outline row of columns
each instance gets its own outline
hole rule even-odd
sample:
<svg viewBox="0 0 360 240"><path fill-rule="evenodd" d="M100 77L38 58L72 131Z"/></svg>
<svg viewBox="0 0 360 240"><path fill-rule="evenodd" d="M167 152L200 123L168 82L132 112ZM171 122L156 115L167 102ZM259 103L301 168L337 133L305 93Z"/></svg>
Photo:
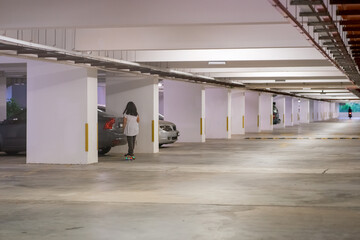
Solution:
<svg viewBox="0 0 360 240"><path fill-rule="evenodd" d="M98 89L97 70L95 69L57 63L0 57L0 62L15 63L26 63L27 69L27 163L78 164L89 164L98 162L97 147L98 135L97 116L98 94L105 94ZM326 120L332 117L337 117L336 107L331 103L306 100L282 96L273 97L271 93L262 93L251 91L244 91L218 87L210 87L206 85L168 80L164 80L164 89L163 106L165 119L175 123L180 131L180 142L203 142L208 138L231 138L232 134L242 134L250 132L272 131L274 127L282 127L314 121ZM106 108L108 112L121 117L128 101L132 101L137 105L140 118L140 132L137 138L136 153L155 153L159 151L158 136L159 93L158 78L153 76L135 75L127 73L111 77L107 77L105 86L106 90ZM276 102L282 120L280 125L273 125L273 102ZM126 146L114 148L113 152L126 152ZM4 78L0 75L0 90L3 95L3 87ZM7 104L0 101L0 114Z"/></svg>
<svg viewBox="0 0 360 240"><path fill-rule="evenodd" d="M271 131L275 128L282 128L299 124L327 120L338 116L338 111L336 107L336 103L323 102L312 100L295 98L290 96L279 96L274 97L269 93L262 93L251 91L230 90L225 88L213 87L205 87L201 84L164 80L164 93L163 102L165 119L176 123L181 132L179 141L186 142L204 142L206 138L231 138L231 134L240 134L265 131ZM281 122L275 126L273 123L273 102L275 102L278 109Z"/></svg>

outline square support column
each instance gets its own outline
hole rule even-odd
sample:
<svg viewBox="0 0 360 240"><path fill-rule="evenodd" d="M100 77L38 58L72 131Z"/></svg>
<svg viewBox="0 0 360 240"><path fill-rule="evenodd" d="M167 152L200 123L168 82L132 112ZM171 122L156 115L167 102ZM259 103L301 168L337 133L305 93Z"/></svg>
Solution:
<svg viewBox="0 0 360 240"><path fill-rule="evenodd" d="M227 89L223 88L207 88L205 91L206 112L205 110L206 118L206 138L231 138L231 91Z"/></svg>
<svg viewBox="0 0 360 240"><path fill-rule="evenodd" d="M232 118L231 119L232 134L245 134L245 91L233 90L231 95L232 97L231 102L233 103L231 104L232 108L231 113Z"/></svg>
<svg viewBox="0 0 360 240"><path fill-rule="evenodd" d="M292 99L293 105L292 115L293 117L293 125L298 125L300 122L300 103L298 98L294 98Z"/></svg>
<svg viewBox="0 0 360 240"><path fill-rule="evenodd" d="M203 84L199 84L170 80L163 80L164 88L163 97L164 114L165 120L175 123L179 132L180 130L179 142L205 142L205 90Z"/></svg>
<svg viewBox="0 0 360 240"><path fill-rule="evenodd" d="M291 97L285 97L285 126L292 126L294 125L293 112L293 98Z"/></svg>
<svg viewBox="0 0 360 240"><path fill-rule="evenodd" d="M310 100L309 101L309 120L310 122L314 122L315 120L315 104L314 102L316 101Z"/></svg>
<svg viewBox="0 0 360 240"><path fill-rule="evenodd" d="M317 101L313 101L314 107L314 113L313 111L314 115L314 120L312 121L319 121L319 102Z"/></svg>
<svg viewBox="0 0 360 240"><path fill-rule="evenodd" d="M300 106L300 123L310 123L310 104L309 100L303 99L301 99Z"/></svg>
<svg viewBox="0 0 360 240"><path fill-rule="evenodd" d="M83 68L62 64L37 61L28 61L27 66L27 155L26 159L27 163L68 164L89 164L98 162L97 139L97 70L93 69Z"/></svg>
<svg viewBox="0 0 360 240"><path fill-rule="evenodd" d="M274 125L274 127L279 128L285 128L286 124L285 114L286 114L285 96L278 96L274 98L274 102L276 103L276 106L279 112L279 117L281 120L279 124Z"/></svg>
<svg viewBox="0 0 360 240"><path fill-rule="evenodd" d="M320 117L320 121L324 121L325 119L325 108L324 103L325 102L321 101L319 103L319 111L320 109L319 113Z"/></svg>
<svg viewBox="0 0 360 240"><path fill-rule="evenodd" d="M339 103L336 102L335 105L335 110L334 115L335 113L334 118L338 118L339 116L339 110L340 112L339 107Z"/></svg>
<svg viewBox="0 0 360 240"><path fill-rule="evenodd" d="M326 120L328 120L330 119L331 106L329 102L325 102L325 110L326 116L325 114Z"/></svg>
<svg viewBox="0 0 360 240"><path fill-rule="evenodd" d="M330 119L334 119L335 117L335 106L336 106L335 102L331 102L330 105Z"/></svg>
<svg viewBox="0 0 360 240"><path fill-rule="evenodd" d="M260 97L258 92L246 91L245 94L245 133L261 132L260 123Z"/></svg>
<svg viewBox="0 0 360 240"><path fill-rule="evenodd" d="M106 77L106 111L114 114L118 116L123 116L123 112L128 102L131 101L135 103L140 118L139 127L139 133L136 139L135 153L155 153L159 151L158 131L159 115L159 99L158 78L150 76L148 77L132 75L125 75L127 76ZM124 145L113 148L110 152L117 153L127 153L127 145Z"/></svg>
<svg viewBox="0 0 360 240"><path fill-rule="evenodd" d="M6 78L3 72L0 72L0 121L1 121L5 120L7 116L6 117L7 111L6 107L7 97L6 91L7 89L6 82Z"/></svg>
<svg viewBox="0 0 360 240"><path fill-rule="evenodd" d="M272 94L265 93L261 93L259 97L260 111L259 117L260 119L260 130L263 131L272 131L273 129L273 98Z"/></svg>

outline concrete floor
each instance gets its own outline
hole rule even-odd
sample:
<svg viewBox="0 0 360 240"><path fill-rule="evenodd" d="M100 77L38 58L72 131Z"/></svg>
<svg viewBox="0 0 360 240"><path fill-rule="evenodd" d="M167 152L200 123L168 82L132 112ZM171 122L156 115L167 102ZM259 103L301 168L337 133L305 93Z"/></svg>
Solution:
<svg viewBox="0 0 360 240"><path fill-rule="evenodd" d="M177 143L163 148L159 154L138 154L135 162L125 162L120 155L112 154L100 158L100 164L87 166L51 165L24 165L25 156L0 156L0 240L31 239L43 240L76 239L144 239L148 240L177 239L216 239L253 240L264 239L289 240L322 239L326 240L360 239L360 173L359 140L312 139L316 137L360 137L360 120L353 119L309 124L283 129L276 129L273 133L249 134L245 137L312 137L307 139L249 140L240 135L228 140L210 140L202 144Z"/></svg>

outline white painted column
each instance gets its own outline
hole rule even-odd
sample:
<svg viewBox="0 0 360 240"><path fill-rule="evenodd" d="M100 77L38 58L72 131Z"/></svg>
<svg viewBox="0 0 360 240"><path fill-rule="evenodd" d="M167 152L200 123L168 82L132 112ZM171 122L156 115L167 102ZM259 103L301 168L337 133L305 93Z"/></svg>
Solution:
<svg viewBox="0 0 360 240"><path fill-rule="evenodd" d="M260 130L263 131L272 131L273 129L273 98L272 94L266 93L261 93L259 97L260 98L259 100L260 108L259 106L260 112L259 110L260 126Z"/></svg>
<svg viewBox="0 0 360 240"><path fill-rule="evenodd" d="M324 120L323 117L323 103L322 101L318 101L318 121L322 121Z"/></svg>
<svg viewBox="0 0 360 240"><path fill-rule="evenodd" d="M245 132L245 91L237 90L232 90L232 95L231 93L232 98L231 100L232 102L231 107L232 105L231 116L232 116L231 120L232 134L244 134Z"/></svg>
<svg viewBox="0 0 360 240"><path fill-rule="evenodd" d="M313 102L314 106L314 113L313 111L314 115L314 121L319 121L318 117L319 113L318 115L319 109L319 102L317 101L313 101L314 103Z"/></svg>
<svg viewBox="0 0 360 240"><path fill-rule="evenodd" d="M300 122L300 105L299 98L294 98L292 99L293 105L293 109L292 113L293 119L293 125L298 125Z"/></svg>
<svg viewBox="0 0 360 240"><path fill-rule="evenodd" d="M314 122L315 120L315 105L314 100L309 100L309 120L310 122Z"/></svg>
<svg viewBox="0 0 360 240"><path fill-rule="evenodd" d="M260 121L259 110L260 112L259 105L259 92L247 91L245 93L245 133L260 132Z"/></svg>
<svg viewBox="0 0 360 240"><path fill-rule="evenodd" d="M335 104L335 114L334 118L338 118L339 116L339 104L337 101Z"/></svg>
<svg viewBox="0 0 360 240"><path fill-rule="evenodd" d="M326 110L326 120L329 120L330 118L331 106L330 102L325 102Z"/></svg>
<svg viewBox="0 0 360 240"><path fill-rule="evenodd" d="M149 76L126 75L128 76L108 77L106 80L106 106L107 112L114 113L118 116L123 116L123 112L128 102L131 101L135 103L140 118L139 127L139 133L136 139L135 153L155 153L159 151L158 130L159 115L158 79L155 77ZM111 152L120 153L127 153L127 145L117 147L112 148Z"/></svg>
<svg viewBox="0 0 360 240"><path fill-rule="evenodd" d="M6 115L7 111L6 106L7 99L6 88L6 78L3 72L0 72L0 121L2 121L6 119Z"/></svg>
<svg viewBox="0 0 360 240"><path fill-rule="evenodd" d="M170 80L163 80L163 91L164 97L163 101L164 109L164 114L165 120L175 123L179 132L180 130L179 142L205 142L204 120L205 114L205 96L204 98L205 93L203 84L199 84Z"/></svg>
<svg viewBox="0 0 360 240"><path fill-rule="evenodd" d="M293 98L291 97L286 96L285 99L285 126L292 126L294 125L293 112Z"/></svg>
<svg viewBox="0 0 360 240"><path fill-rule="evenodd" d="M206 138L231 138L231 91L225 88L207 88L205 91L205 105L206 111L205 109L206 123Z"/></svg>
<svg viewBox="0 0 360 240"><path fill-rule="evenodd" d="M97 141L97 70L85 68L76 67L68 65L37 61L28 61L27 66L27 152L26 163L33 163L62 164L89 164L98 162Z"/></svg>
<svg viewBox="0 0 360 240"><path fill-rule="evenodd" d="M335 102L331 102L330 105L330 119L336 118L335 117Z"/></svg>
<svg viewBox="0 0 360 240"><path fill-rule="evenodd" d="M309 123L310 121L310 104L309 100L305 99L301 99L300 106L300 123Z"/></svg>
<svg viewBox="0 0 360 240"><path fill-rule="evenodd" d="M285 115L286 115L285 98L285 96L276 96L274 99L274 101L279 112L279 117L281 120L282 121L278 124L274 125L274 128L284 128L286 123Z"/></svg>

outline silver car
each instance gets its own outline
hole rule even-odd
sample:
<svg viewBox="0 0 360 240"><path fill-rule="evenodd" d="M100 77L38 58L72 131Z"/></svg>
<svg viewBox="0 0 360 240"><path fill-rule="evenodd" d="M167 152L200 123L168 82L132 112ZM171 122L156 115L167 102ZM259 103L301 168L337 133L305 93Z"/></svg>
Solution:
<svg viewBox="0 0 360 240"><path fill-rule="evenodd" d="M179 132L176 128L176 126L174 123L166 121L164 121L164 117L160 114L159 115L159 146L161 146L164 144L170 144L175 142L178 140Z"/></svg>

